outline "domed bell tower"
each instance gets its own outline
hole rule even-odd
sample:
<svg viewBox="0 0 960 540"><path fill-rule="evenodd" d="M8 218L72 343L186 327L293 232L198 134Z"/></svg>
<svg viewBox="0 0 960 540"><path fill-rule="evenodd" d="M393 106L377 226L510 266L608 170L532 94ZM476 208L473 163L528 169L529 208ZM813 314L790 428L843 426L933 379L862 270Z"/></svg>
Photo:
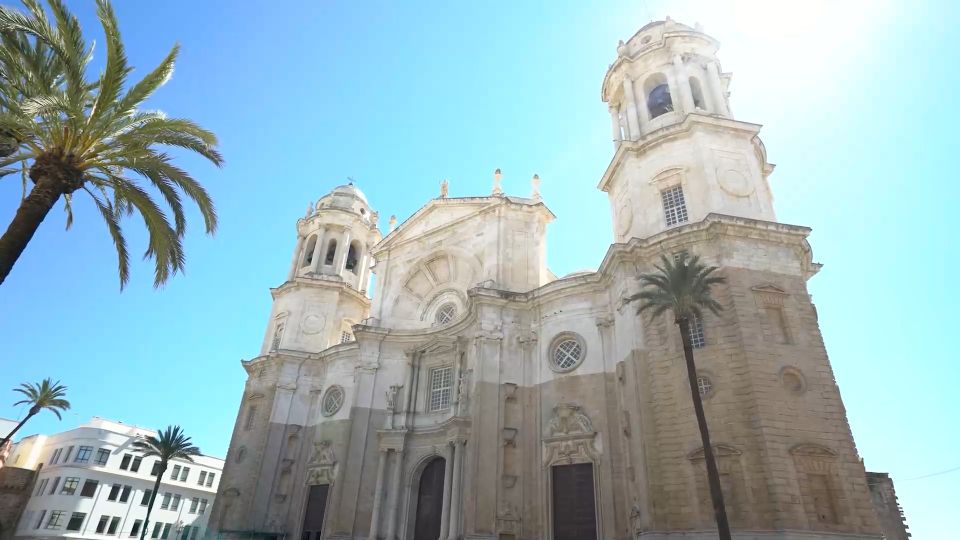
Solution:
<svg viewBox="0 0 960 540"><path fill-rule="evenodd" d="M672 227L701 220L711 212L774 222L773 200L767 181L774 166L767 162L765 149L758 135L761 126L733 119L727 98L731 75L722 72L716 54L719 44L700 30L667 19L646 25L626 42L617 47L617 57L603 80L602 99L609 105L615 154L598 187L609 194L616 242L624 242L633 237L645 238Z"/></svg>
<svg viewBox="0 0 960 540"><path fill-rule="evenodd" d="M353 183L336 187L314 204L310 204L304 217L297 221L297 241L286 282L281 286L272 290L274 305L261 352L265 355L282 349L314 353L336 344L352 340L352 326L368 316L370 302L366 295L370 279L370 250L381 238L377 225L377 213L371 209L364 194Z"/></svg>

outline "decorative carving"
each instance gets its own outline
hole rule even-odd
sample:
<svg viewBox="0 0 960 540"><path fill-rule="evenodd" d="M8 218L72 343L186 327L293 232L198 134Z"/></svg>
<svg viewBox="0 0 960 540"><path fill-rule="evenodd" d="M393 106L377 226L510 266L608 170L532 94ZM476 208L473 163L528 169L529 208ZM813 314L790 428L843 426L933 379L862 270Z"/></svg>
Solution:
<svg viewBox="0 0 960 540"><path fill-rule="evenodd" d="M504 395L504 401L512 401L516 399L516 393L518 386L516 383L505 382L507 383L503 383Z"/></svg>
<svg viewBox="0 0 960 540"><path fill-rule="evenodd" d="M475 337L479 338L495 340L500 340L503 338L502 327L500 323L496 322L481 321L480 326L480 330L477 332Z"/></svg>
<svg viewBox="0 0 960 540"><path fill-rule="evenodd" d="M332 484L336 476L337 461L329 440L324 440L314 443L314 453L309 463L309 467L307 473L307 485Z"/></svg>
<svg viewBox="0 0 960 540"><path fill-rule="evenodd" d="M502 481L505 488L512 488L515 486L519 476L514 475L510 475L504 474L502 477Z"/></svg>
<svg viewBox="0 0 960 540"><path fill-rule="evenodd" d="M445 179L440 182L440 198L446 198L448 194L449 184L449 182Z"/></svg>
<svg viewBox="0 0 960 540"><path fill-rule="evenodd" d="M613 325L614 321L613 317L610 315L605 315L596 318L595 322L596 326L600 328L604 328L609 327Z"/></svg>
<svg viewBox="0 0 960 540"><path fill-rule="evenodd" d="M582 410L581 406L569 403L561 403L553 408L553 417L548 424L544 438L544 454L543 461L544 467L550 467L556 464L591 463L597 463L599 456L599 452L595 445L596 433L589 418Z"/></svg>
<svg viewBox="0 0 960 540"><path fill-rule="evenodd" d="M635 498L631 508L631 511L629 519L634 536L639 537L643 530L642 528L641 521L642 514L640 504Z"/></svg>
<svg viewBox="0 0 960 540"><path fill-rule="evenodd" d="M522 345L524 345L537 342L538 338L536 331L531 330L518 336L518 342Z"/></svg>
<svg viewBox="0 0 960 540"><path fill-rule="evenodd" d="M553 408L554 415L548 424L546 436L551 437L561 435L566 435L585 434L592 435L595 433L590 420L582 411L582 407L578 405L570 403L561 403Z"/></svg>
<svg viewBox="0 0 960 540"><path fill-rule="evenodd" d="M504 501L497 515L497 531L502 534L517 535L520 531L520 523L521 519L514 505L508 501Z"/></svg>
<svg viewBox="0 0 960 540"><path fill-rule="evenodd" d="M461 406L463 408L467 406L467 402L469 398L469 390L470 378L472 374L472 369L468 369L461 372L458 382L458 399Z"/></svg>

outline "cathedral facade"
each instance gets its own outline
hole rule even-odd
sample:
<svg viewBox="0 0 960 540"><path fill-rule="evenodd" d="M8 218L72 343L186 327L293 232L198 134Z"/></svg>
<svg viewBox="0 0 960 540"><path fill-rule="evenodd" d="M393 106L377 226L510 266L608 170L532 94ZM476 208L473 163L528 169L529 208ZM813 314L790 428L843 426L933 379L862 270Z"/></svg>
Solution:
<svg viewBox="0 0 960 540"><path fill-rule="evenodd" d="M490 196L433 199L381 239L377 214L357 186L340 186L316 202L297 223L297 243L285 282L272 290L273 304L260 355L242 364L248 375L210 525L223 538L302 539L707 539L716 535L697 426L687 384L680 335L670 319L641 316L625 299L638 291L637 273L651 271L658 258L688 252L719 268L728 281L713 291L724 309L719 316L708 314L691 327L701 389L730 519L736 537L756 539L879 539L881 532L806 284L819 270L807 241L810 228L776 222L768 177L774 168L758 135L761 126L734 118L727 100L731 75L719 69L716 41L701 31L669 20L650 23L621 45L602 83L602 98L609 106L615 152L597 187L609 195L614 239L597 271L555 277L546 265L546 228L555 217L540 198L537 177L527 198L503 194L497 173Z"/></svg>

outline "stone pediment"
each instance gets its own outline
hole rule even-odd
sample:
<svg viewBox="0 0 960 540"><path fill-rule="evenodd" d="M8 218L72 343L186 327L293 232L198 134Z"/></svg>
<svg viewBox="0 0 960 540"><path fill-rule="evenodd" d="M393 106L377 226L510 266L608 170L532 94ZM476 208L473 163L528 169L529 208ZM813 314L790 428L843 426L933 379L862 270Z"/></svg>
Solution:
<svg viewBox="0 0 960 540"><path fill-rule="evenodd" d="M393 247L432 232L436 232L454 225L468 220L480 214L486 209L499 204L499 198L486 197L450 199L434 199L421 208L389 234L375 247L375 251Z"/></svg>
<svg viewBox="0 0 960 540"><path fill-rule="evenodd" d="M786 295L790 294L784 290L772 284L767 283L752 287L751 290L756 293L765 293Z"/></svg>

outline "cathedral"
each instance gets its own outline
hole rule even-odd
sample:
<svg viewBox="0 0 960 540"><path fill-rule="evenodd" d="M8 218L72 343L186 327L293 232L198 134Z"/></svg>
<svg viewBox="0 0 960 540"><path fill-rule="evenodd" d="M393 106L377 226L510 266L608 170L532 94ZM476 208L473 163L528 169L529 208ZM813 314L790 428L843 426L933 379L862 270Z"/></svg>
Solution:
<svg viewBox="0 0 960 540"><path fill-rule="evenodd" d="M716 539L700 438L687 383L680 335L671 318L640 316L627 298L639 290L638 274L650 271L662 255L697 254L727 279L713 291L724 310L696 320L689 330L698 367L697 377L715 449L728 514L736 538L759 540L880 539L880 525L806 284L820 270L807 240L810 228L777 222L768 179L773 170L756 124L734 118L728 99L731 74L720 69L714 37L669 19L648 24L619 46L600 89L610 114L614 154L597 185L609 198L614 240L596 271L556 276L547 267L546 229L555 217L540 197L536 176L529 197L504 194L497 171L490 195L448 198L445 188L401 224L391 217L384 236L378 226L378 214L356 185L340 185L311 206L296 224L296 244L285 280L271 291L273 302L259 356L242 363L247 377L210 525L217 538L278 540L365 539L405 540L514 539Z"/></svg>

